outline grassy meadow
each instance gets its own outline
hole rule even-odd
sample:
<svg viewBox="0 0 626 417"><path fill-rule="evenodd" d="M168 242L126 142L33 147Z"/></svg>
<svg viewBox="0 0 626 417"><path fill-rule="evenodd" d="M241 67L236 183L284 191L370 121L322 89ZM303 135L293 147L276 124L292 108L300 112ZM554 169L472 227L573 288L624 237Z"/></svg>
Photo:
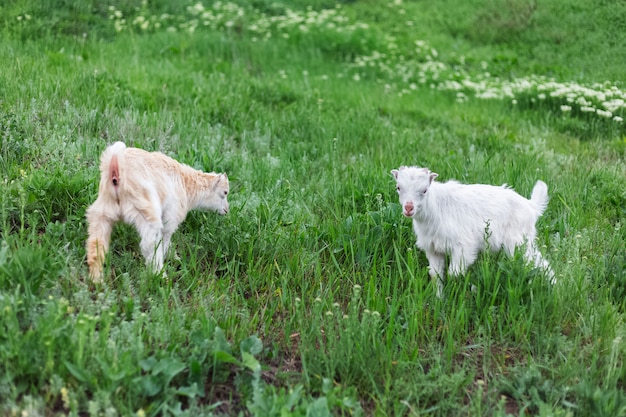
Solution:
<svg viewBox="0 0 626 417"><path fill-rule="evenodd" d="M211 415L298 416L626 416L626 84L626 2L571 0L492 0L234 1L9 0L0 6L0 416L207 416ZM537 178L549 184L550 206L538 222L538 243L558 278L554 286L517 256L483 255L464 276L446 281L443 300L436 297L424 254L417 250L410 220L403 217L390 170L401 165L423 165L440 174L438 180L510 185L527 198ZM164 278L146 270L134 228L120 223L114 231L103 284L95 286L87 278L85 210L97 196L99 155L109 143L120 140L146 150L161 151L199 170L228 172L231 186L229 215L191 212L174 236Z"/></svg>

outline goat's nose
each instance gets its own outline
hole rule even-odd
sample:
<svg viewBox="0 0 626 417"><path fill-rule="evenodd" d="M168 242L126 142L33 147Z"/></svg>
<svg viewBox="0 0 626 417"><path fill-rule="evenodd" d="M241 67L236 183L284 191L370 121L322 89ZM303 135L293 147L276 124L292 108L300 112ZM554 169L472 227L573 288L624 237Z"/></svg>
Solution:
<svg viewBox="0 0 626 417"><path fill-rule="evenodd" d="M404 212L405 216L412 216L415 208L412 202L407 202L404 206Z"/></svg>

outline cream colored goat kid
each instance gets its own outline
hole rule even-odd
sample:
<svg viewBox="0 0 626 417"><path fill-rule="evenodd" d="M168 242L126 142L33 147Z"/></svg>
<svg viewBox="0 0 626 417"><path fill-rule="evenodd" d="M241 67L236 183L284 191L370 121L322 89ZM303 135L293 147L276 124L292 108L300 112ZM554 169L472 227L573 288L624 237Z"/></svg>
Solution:
<svg viewBox="0 0 626 417"><path fill-rule="evenodd" d="M123 142L115 142L102 153L100 168L101 176L97 200L87 209L88 235L86 245L89 274L94 283L101 282L104 259L108 251L113 224L119 221L134 225L141 237L140 246L147 265L155 272L160 272L173 234L190 210L195 209L214 211L221 215L227 214L229 208L227 197L229 190L229 182L226 174L206 173L180 163L162 153L127 147Z"/></svg>

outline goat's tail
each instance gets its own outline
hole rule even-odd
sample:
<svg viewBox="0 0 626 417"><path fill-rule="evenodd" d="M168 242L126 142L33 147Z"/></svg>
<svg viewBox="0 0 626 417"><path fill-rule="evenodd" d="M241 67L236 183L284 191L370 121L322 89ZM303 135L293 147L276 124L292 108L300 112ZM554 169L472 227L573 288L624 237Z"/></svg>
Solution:
<svg viewBox="0 0 626 417"><path fill-rule="evenodd" d="M106 148L101 157L100 169L101 173L101 180L100 184L101 192L106 190L107 194L116 200L119 200L119 188L124 180L124 152L127 146L122 142L118 141Z"/></svg>
<svg viewBox="0 0 626 417"><path fill-rule="evenodd" d="M548 194L548 188L546 184L542 181L538 180L533 189L531 195L530 202L537 211L540 217L546 209L548 204L549 199Z"/></svg>

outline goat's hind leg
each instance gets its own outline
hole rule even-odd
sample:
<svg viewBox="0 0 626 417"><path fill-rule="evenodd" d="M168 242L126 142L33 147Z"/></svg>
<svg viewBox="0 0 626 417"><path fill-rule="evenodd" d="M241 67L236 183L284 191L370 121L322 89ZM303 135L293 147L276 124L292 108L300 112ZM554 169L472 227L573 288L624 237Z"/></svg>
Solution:
<svg viewBox="0 0 626 417"><path fill-rule="evenodd" d="M532 263L535 267L543 270L546 274L550 280L550 284L555 284L556 280L554 272L551 267L548 261L542 256L541 252L537 249L535 244L527 244L526 251L524 256L528 263Z"/></svg>
<svg viewBox="0 0 626 417"><path fill-rule="evenodd" d="M98 200L87 209L88 233L88 238L86 244L87 258L87 262L89 269L89 276L94 283L98 283L102 282L102 272L104 260L109 249L111 231L116 219L106 214L105 205Z"/></svg>

